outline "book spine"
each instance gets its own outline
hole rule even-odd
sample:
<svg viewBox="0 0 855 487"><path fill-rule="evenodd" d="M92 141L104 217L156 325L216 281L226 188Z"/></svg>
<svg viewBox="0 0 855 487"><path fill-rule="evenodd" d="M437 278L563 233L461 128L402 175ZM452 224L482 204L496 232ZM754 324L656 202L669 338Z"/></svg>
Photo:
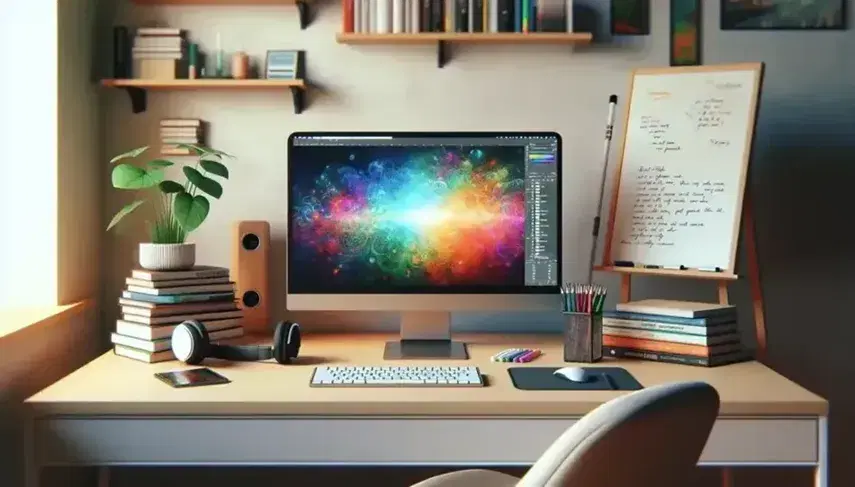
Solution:
<svg viewBox="0 0 855 487"><path fill-rule="evenodd" d="M472 21L472 32L485 32L483 19L484 19L484 0L473 0L472 3L471 17Z"/></svg>
<svg viewBox="0 0 855 487"><path fill-rule="evenodd" d="M497 26L498 32L514 32L514 0L497 0Z"/></svg>
<svg viewBox="0 0 855 487"><path fill-rule="evenodd" d="M514 0L513 8L514 22L514 27L513 31L518 33L522 31L522 20L523 0Z"/></svg>
<svg viewBox="0 0 855 487"><path fill-rule="evenodd" d="M376 0L376 19L377 33L389 33L391 30L391 0Z"/></svg>
<svg viewBox="0 0 855 487"><path fill-rule="evenodd" d="M343 0L343 23L342 28L343 32L348 33L354 32L354 0Z"/></svg>
<svg viewBox="0 0 855 487"><path fill-rule="evenodd" d="M404 0L393 0L392 9L392 33L399 33L404 32Z"/></svg>
<svg viewBox="0 0 855 487"><path fill-rule="evenodd" d="M573 18L573 8L574 0L565 0L565 12L566 32L574 32Z"/></svg>
<svg viewBox="0 0 855 487"><path fill-rule="evenodd" d="M603 326L610 326L670 333L679 333L691 335L706 336L710 334L710 331L718 331L716 328L724 330L735 328L730 326L716 327L711 330L710 327L648 321L603 317Z"/></svg>
<svg viewBox="0 0 855 487"><path fill-rule="evenodd" d="M469 0L456 0L455 13L455 32L469 32Z"/></svg>
<svg viewBox="0 0 855 487"><path fill-rule="evenodd" d="M421 0L420 7L420 32L431 32L432 24L432 15L431 0Z"/></svg>
<svg viewBox="0 0 855 487"><path fill-rule="evenodd" d="M641 339L610 335L603 335L603 345L618 347L622 347L655 352L708 357L713 354L710 347L667 342Z"/></svg>
<svg viewBox="0 0 855 487"><path fill-rule="evenodd" d="M411 22L411 32L416 33L422 32L421 27L421 4L420 0L407 0L410 2Z"/></svg>
<svg viewBox="0 0 855 487"><path fill-rule="evenodd" d="M604 335L633 338L692 345L697 345L706 347L718 344L738 341L738 335L733 334L714 336L694 335L674 333L610 326L604 325L603 330Z"/></svg>
<svg viewBox="0 0 855 487"><path fill-rule="evenodd" d="M603 355L618 358L628 358L648 360L666 363L670 363L708 367L712 365L709 357L701 357L686 355L656 352L652 352L622 347L603 346Z"/></svg>
<svg viewBox="0 0 855 487"><path fill-rule="evenodd" d="M444 5L444 0L431 0L431 32L444 32L444 21L443 17Z"/></svg>
<svg viewBox="0 0 855 487"><path fill-rule="evenodd" d="M650 322L679 324L693 326L706 326L718 324L732 323L736 322L735 317L701 318L685 318L669 316L629 312L613 311L607 311L603 313L603 317L621 319L634 320Z"/></svg>

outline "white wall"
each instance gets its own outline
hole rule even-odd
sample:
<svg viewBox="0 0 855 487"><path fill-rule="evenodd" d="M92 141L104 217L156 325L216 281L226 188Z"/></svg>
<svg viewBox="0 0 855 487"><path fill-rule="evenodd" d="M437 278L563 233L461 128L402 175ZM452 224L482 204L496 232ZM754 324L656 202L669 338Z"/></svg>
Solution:
<svg viewBox="0 0 855 487"><path fill-rule="evenodd" d="M3 67L0 76L0 182L0 306L55 305L57 297L57 75L57 0L34 0L20 1L3 0L0 18L0 61Z"/></svg>

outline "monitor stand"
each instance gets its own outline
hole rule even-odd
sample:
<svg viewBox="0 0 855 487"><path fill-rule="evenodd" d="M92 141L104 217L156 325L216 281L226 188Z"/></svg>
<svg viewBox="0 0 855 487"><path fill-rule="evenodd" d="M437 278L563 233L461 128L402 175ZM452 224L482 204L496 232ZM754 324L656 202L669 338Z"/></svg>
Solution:
<svg viewBox="0 0 855 487"><path fill-rule="evenodd" d="M440 359L465 360L469 359L466 343L451 341L451 314L447 312L402 312L400 322L400 340L387 342L384 351L384 360L427 359Z"/></svg>

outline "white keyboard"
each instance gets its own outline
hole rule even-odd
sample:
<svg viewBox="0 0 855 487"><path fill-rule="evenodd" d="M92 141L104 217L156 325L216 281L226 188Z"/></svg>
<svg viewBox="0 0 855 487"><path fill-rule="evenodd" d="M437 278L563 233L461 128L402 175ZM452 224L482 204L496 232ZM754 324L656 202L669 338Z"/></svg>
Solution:
<svg viewBox="0 0 855 487"><path fill-rule="evenodd" d="M321 366L315 368L310 384L313 387L469 387L484 387L484 383L478 367L472 366Z"/></svg>

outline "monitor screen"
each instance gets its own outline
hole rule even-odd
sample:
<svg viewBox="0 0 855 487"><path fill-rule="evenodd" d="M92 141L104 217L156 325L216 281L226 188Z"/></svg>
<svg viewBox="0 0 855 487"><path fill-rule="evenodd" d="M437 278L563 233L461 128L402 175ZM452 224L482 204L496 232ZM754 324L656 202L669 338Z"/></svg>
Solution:
<svg viewBox="0 0 855 487"><path fill-rule="evenodd" d="M560 281L561 243L561 139L557 133L296 133L288 139L288 294L382 294L413 293L436 294L556 294Z"/></svg>

